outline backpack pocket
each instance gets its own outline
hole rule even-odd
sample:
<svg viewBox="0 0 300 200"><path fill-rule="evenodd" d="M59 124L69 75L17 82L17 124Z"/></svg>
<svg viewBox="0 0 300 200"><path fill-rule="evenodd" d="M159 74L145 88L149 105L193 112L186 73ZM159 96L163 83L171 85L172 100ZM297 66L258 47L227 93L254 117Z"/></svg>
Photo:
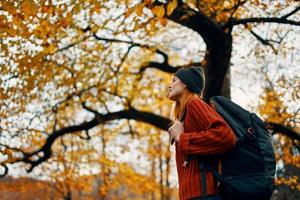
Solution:
<svg viewBox="0 0 300 200"><path fill-rule="evenodd" d="M273 178L269 176L264 173L254 173L252 174L243 175L237 176L233 176L223 177L221 181L220 180L219 191L222 198L222 199L227 200L242 200L240 199L247 200L269 200L271 196L274 189L274 185Z"/></svg>

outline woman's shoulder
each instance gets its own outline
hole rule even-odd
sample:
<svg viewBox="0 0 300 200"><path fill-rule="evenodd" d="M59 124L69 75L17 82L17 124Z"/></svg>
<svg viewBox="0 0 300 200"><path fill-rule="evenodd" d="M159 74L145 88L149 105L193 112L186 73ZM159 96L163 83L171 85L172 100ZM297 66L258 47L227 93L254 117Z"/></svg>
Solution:
<svg viewBox="0 0 300 200"><path fill-rule="evenodd" d="M187 106L188 107L198 105L203 105L207 104L204 99L203 99L200 97L193 97L188 101Z"/></svg>
<svg viewBox="0 0 300 200"><path fill-rule="evenodd" d="M198 125L203 123L202 121L207 119L209 117L207 116L211 114L211 109L210 107L202 98L198 97L193 97L188 101L187 106L187 121L194 124L193 125L194 127L198 126Z"/></svg>
<svg viewBox="0 0 300 200"><path fill-rule="evenodd" d="M209 110L214 109L214 105L210 102L209 102L206 100L200 97L192 97L188 102L186 108L187 106L187 110Z"/></svg>

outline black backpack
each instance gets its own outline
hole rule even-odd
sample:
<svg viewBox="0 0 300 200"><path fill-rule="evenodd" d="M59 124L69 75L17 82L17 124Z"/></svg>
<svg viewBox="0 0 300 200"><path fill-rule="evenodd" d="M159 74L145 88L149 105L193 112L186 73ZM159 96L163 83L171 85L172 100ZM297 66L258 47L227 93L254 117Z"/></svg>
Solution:
<svg viewBox="0 0 300 200"><path fill-rule="evenodd" d="M272 137L264 121L259 118L255 113L252 113L244 109L227 98L222 96L215 96L205 101L208 103L209 100L213 103L217 111L224 119L234 132L237 138L237 144L232 150L222 155L217 155L216 158L221 160L221 173L219 174L217 168L207 164L204 157L197 157L199 164L201 175L203 181L202 186L202 191L204 191L204 196L206 196L206 182L205 175L203 170L210 170L218 181L218 189L222 200L269 200L275 188L274 185L274 179L276 167L276 162L274 153L274 149L272 141Z"/></svg>

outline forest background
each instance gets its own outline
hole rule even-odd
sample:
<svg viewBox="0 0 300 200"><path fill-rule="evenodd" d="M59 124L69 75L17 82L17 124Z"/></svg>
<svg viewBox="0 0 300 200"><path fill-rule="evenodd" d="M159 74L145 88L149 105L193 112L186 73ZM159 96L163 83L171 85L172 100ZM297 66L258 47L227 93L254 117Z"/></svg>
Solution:
<svg viewBox="0 0 300 200"><path fill-rule="evenodd" d="M276 150L277 167L276 180L278 188L271 199L299 199L300 181L300 78L300 2L295 0L185 0L154 1L116 0L21 0L17 1L3 0L0 5L0 160L2 177L0 181L1 197L9 199L117 199L159 199L164 200L177 199L178 184L174 156L174 148L170 145L167 130L171 117L172 102L167 98L168 87L172 80L172 75L179 67L202 66L207 76L204 96L208 98L217 95L227 96L240 105L258 114L273 126L273 139Z"/></svg>

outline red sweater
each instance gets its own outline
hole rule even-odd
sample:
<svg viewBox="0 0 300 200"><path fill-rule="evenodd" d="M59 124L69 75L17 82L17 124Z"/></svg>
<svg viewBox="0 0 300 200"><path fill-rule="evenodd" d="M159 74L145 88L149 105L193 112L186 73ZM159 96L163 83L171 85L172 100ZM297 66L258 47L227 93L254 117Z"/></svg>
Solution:
<svg viewBox="0 0 300 200"><path fill-rule="evenodd" d="M179 142L176 142L176 159L179 187L179 196L180 200L188 200L189 198L198 197L203 195L201 182L201 177L198 164L196 160L190 160L189 163L186 167L182 166L186 159L186 155L210 155L225 152L233 148L236 143L236 137L231 129L220 115L216 111L200 98L194 97L186 104L187 111L183 126L184 126L184 132L180 137ZM211 172L206 172L207 195L216 194L217 192L217 183Z"/></svg>

